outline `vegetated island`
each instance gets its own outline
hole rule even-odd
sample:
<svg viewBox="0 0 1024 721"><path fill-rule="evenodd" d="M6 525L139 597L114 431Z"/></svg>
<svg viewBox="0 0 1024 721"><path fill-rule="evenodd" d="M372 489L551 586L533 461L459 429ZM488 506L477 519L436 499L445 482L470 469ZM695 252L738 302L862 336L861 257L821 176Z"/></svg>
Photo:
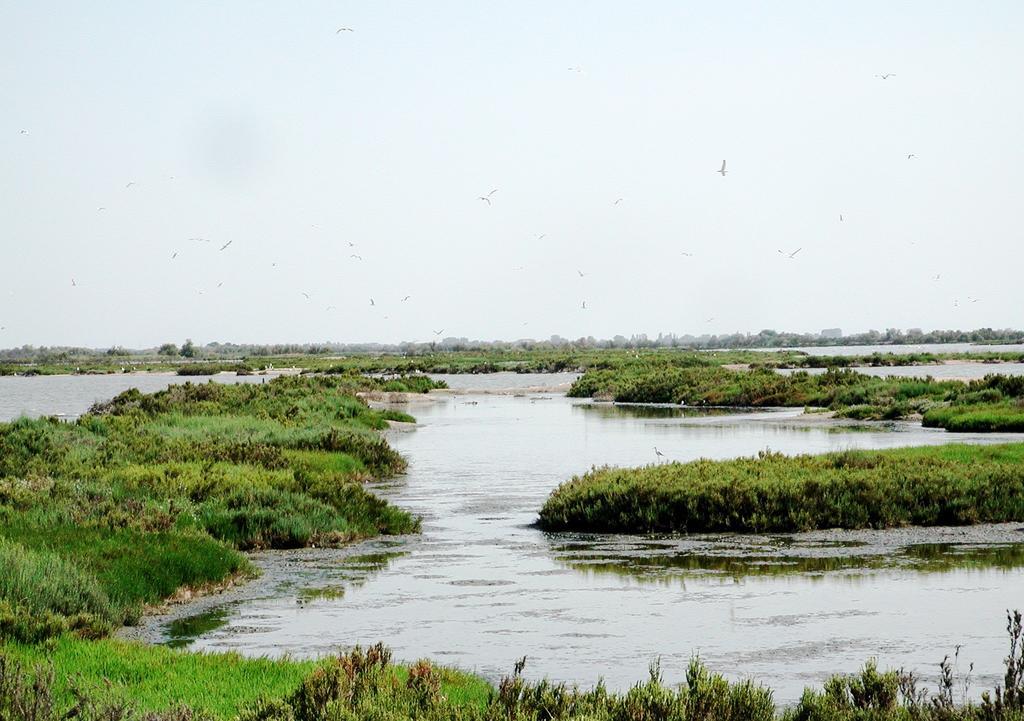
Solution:
<svg viewBox="0 0 1024 721"><path fill-rule="evenodd" d="M563 484L553 491L540 510L538 524L545 531L640 533L745 532L794 532L833 528L856 529L1008 522L1024 520L1024 443L992 445L957 444L878 451L848 451L818 455L789 456L764 450L756 457L719 461L703 459L684 463L670 462L636 468L598 468Z"/></svg>
<svg viewBox="0 0 1024 721"><path fill-rule="evenodd" d="M371 408L354 393L385 388L385 381L350 375L325 377L284 377L262 384L182 384L151 395L130 389L71 423L51 418L26 419L0 424L0 636L33 643L67 632L98 638L137 618L146 605L157 604L184 588L201 589L253 572L243 550L341 544L370 536L416 532L420 521L367 491L363 482L403 471L407 462L377 433L392 421L413 421L410 415Z"/></svg>
<svg viewBox="0 0 1024 721"><path fill-rule="evenodd" d="M846 369L831 368L818 376L800 371L785 376L769 369L734 370L718 366L689 367L648 361L611 369L590 370L577 380L568 391L569 396L637 403L669 403L696 406L755 407L806 407L832 410L837 417L865 420L889 420L920 417L925 426L964 432L1024 432L1024 377L993 374L969 382L923 378L881 378Z"/></svg>

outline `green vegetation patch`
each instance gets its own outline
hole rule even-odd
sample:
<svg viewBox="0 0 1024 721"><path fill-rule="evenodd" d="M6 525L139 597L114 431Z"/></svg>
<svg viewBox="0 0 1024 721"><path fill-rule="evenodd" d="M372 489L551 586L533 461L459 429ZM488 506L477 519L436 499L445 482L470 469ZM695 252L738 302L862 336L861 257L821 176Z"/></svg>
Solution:
<svg viewBox="0 0 1024 721"><path fill-rule="evenodd" d="M1019 611L1008 615L1009 648L1002 685L981 694L980 701L961 701L970 685L970 672L961 678L948 655L939 666L939 681L935 690L923 688L911 671L882 671L870 660L858 673L833 676L820 689L808 688L795 706L779 710L770 689L752 681L730 681L709 669L697 658L691 659L681 684L666 683L657 660L650 665L648 678L623 693L612 692L600 682L590 690L548 681L530 682L523 677L526 657L495 688L478 677L422 661L406 666L392 664L390 651L379 644L315 662L242 658L231 654L193 654L111 641L85 642L64 637L43 647L0 644L0 719L47 721L75 718L85 721L200 721L229 718L244 721L713 721L1018 721L1024 718L1024 631Z"/></svg>
<svg viewBox="0 0 1024 721"><path fill-rule="evenodd" d="M820 455L789 456L763 451L756 457L725 461L699 460L687 463L669 463L632 469L600 468L559 486L549 497L540 512L539 523L542 529L634 533L663 532L785 532L832 528L883 528L913 525L953 525L1024 520L1024 443L989 446L955 445L881 451L850 451Z"/></svg>
<svg viewBox="0 0 1024 721"><path fill-rule="evenodd" d="M202 588L252 570L239 550L339 544L375 535L416 532L420 522L366 490L364 481L405 470L405 461L378 433L392 415L371 409L352 393L352 380L326 377L284 377L269 383L248 385L186 384L148 395L130 389L70 424L53 419L19 420L0 427L0 637L34 640L69 630L96 637L138 617L145 605L158 603L182 587Z"/></svg>

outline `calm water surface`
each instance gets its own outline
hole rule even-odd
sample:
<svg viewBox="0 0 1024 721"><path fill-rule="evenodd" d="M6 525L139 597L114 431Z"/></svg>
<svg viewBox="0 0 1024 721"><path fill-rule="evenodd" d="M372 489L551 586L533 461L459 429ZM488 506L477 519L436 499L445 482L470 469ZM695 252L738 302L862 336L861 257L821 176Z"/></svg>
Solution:
<svg viewBox="0 0 1024 721"><path fill-rule="evenodd" d="M884 535L862 540L835 541L828 538L626 537L543 533L531 526L544 499L558 483L595 465L652 463L655 444L671 459L728 458L768 448L791 453L966 441L991 442L1020 436L955 436L907 425L846 432L797 424L794 411L693 417L677 409L597 405L554 395L502 396L456 395L414 408L421 425L414 431L394 434L391 442L410 459L410 474L378 487L378 492L425 518L421 536L378 540L333 553L288 555L286 575L228 609L215 628L201 632L192 647L260 655L316 655L356 643L386 642L401 659L428 657L496 678L509 671L517 658L528 655L527 674L590 685L600 677L619 690L644 677L649 661L660 655L667 678L679 680L693 652L732 677L750 675L774 687L781 702L795 701L805 685L817 683L834 671L853 671L872 656L885 666L914 668L931 677L938 661L957 644L965 644L961 658L976 662L976 686L991 686L1002 677L1004 609L1022 604L1024 545L963 546L957 529L945 532L945 543L924 545L909 531L896 553ZM883 553L854 563L846 558L880 543ZM942 561L948 550L971 561L952 566Z"/></svg>
<svg viewBox="0 0 1024 721"><path fill-rule="evenodd" d="M210 376L196 376L182 377L171 374L155 373L128 374L24 376L0 376L0 422L24 416L32 417L54 415L73 418L85 413L94 402L107 400L132 387L147 393L162 390L171 385L187 382L202 383L210 381L229 383L260 383L274 376L266 375L237 376L233 373L222 373Z"/></svg>
<svg viewBox="0 0 1024 721"><path fill-rule="evenodd" d="M1024 376L1024 363L952 363L935 365L879 367L871 366L850 367L854 371L871 376L880 377L924 378L930 376L936 379L973 379L982 378L990 374L997 374L1011 376ZM827 372L825 368L809 368L807 369L779 369L778 373L791 374L800 370L804 370L813 376Z"/></svg>

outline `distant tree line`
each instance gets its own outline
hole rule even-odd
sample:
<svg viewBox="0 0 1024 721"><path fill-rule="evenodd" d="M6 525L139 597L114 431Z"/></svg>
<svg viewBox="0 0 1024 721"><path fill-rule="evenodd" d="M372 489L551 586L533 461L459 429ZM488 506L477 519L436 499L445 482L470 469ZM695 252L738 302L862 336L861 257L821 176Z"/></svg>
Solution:
<svg viewBox="0 0 1024 721"><path fill-rule="evenodd" d="M187 339L181 346L168 342L154 348L132 349L116 346L106 349L63 346L24 346L0 351L0 361L44 363L63 363L98 357L141 357L193 359L216 359L277 356L400 353L405 354L444 351L530 350L572 347L579 348L653 348L715 349L774 348L875 345L903 345L962 343L1024 343L1024 331L1011 329L937 330L926 332L919 329L904 330L891 328L884 331L873 330L841 337L825 337L818 333L798 333L763 330L755 334L739 333L718 335L660 334L654 339L643 333L600 340L591 336L572 339L554 335L545 340L523 339L512 341L482 341L461 337L450 337L430 343L405 342L396 344L372 343L244 344L213 342L200 346Z"/></svg>

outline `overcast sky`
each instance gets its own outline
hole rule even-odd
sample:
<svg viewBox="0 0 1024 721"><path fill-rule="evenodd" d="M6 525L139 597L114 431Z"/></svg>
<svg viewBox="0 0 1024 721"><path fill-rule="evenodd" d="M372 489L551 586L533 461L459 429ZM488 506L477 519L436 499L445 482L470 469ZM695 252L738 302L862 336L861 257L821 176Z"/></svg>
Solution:
<svg viewBox="0 0 1024 721"><path fill-rule="evenodd" d="M434 332L483 339L672 332L902 328L1024 327L1021 200L1024 195L1024 2L975 2L525 2L4 2L0 5L0 348L27 343L146 346L169 340L260 342L428 340Z"/></svg>

